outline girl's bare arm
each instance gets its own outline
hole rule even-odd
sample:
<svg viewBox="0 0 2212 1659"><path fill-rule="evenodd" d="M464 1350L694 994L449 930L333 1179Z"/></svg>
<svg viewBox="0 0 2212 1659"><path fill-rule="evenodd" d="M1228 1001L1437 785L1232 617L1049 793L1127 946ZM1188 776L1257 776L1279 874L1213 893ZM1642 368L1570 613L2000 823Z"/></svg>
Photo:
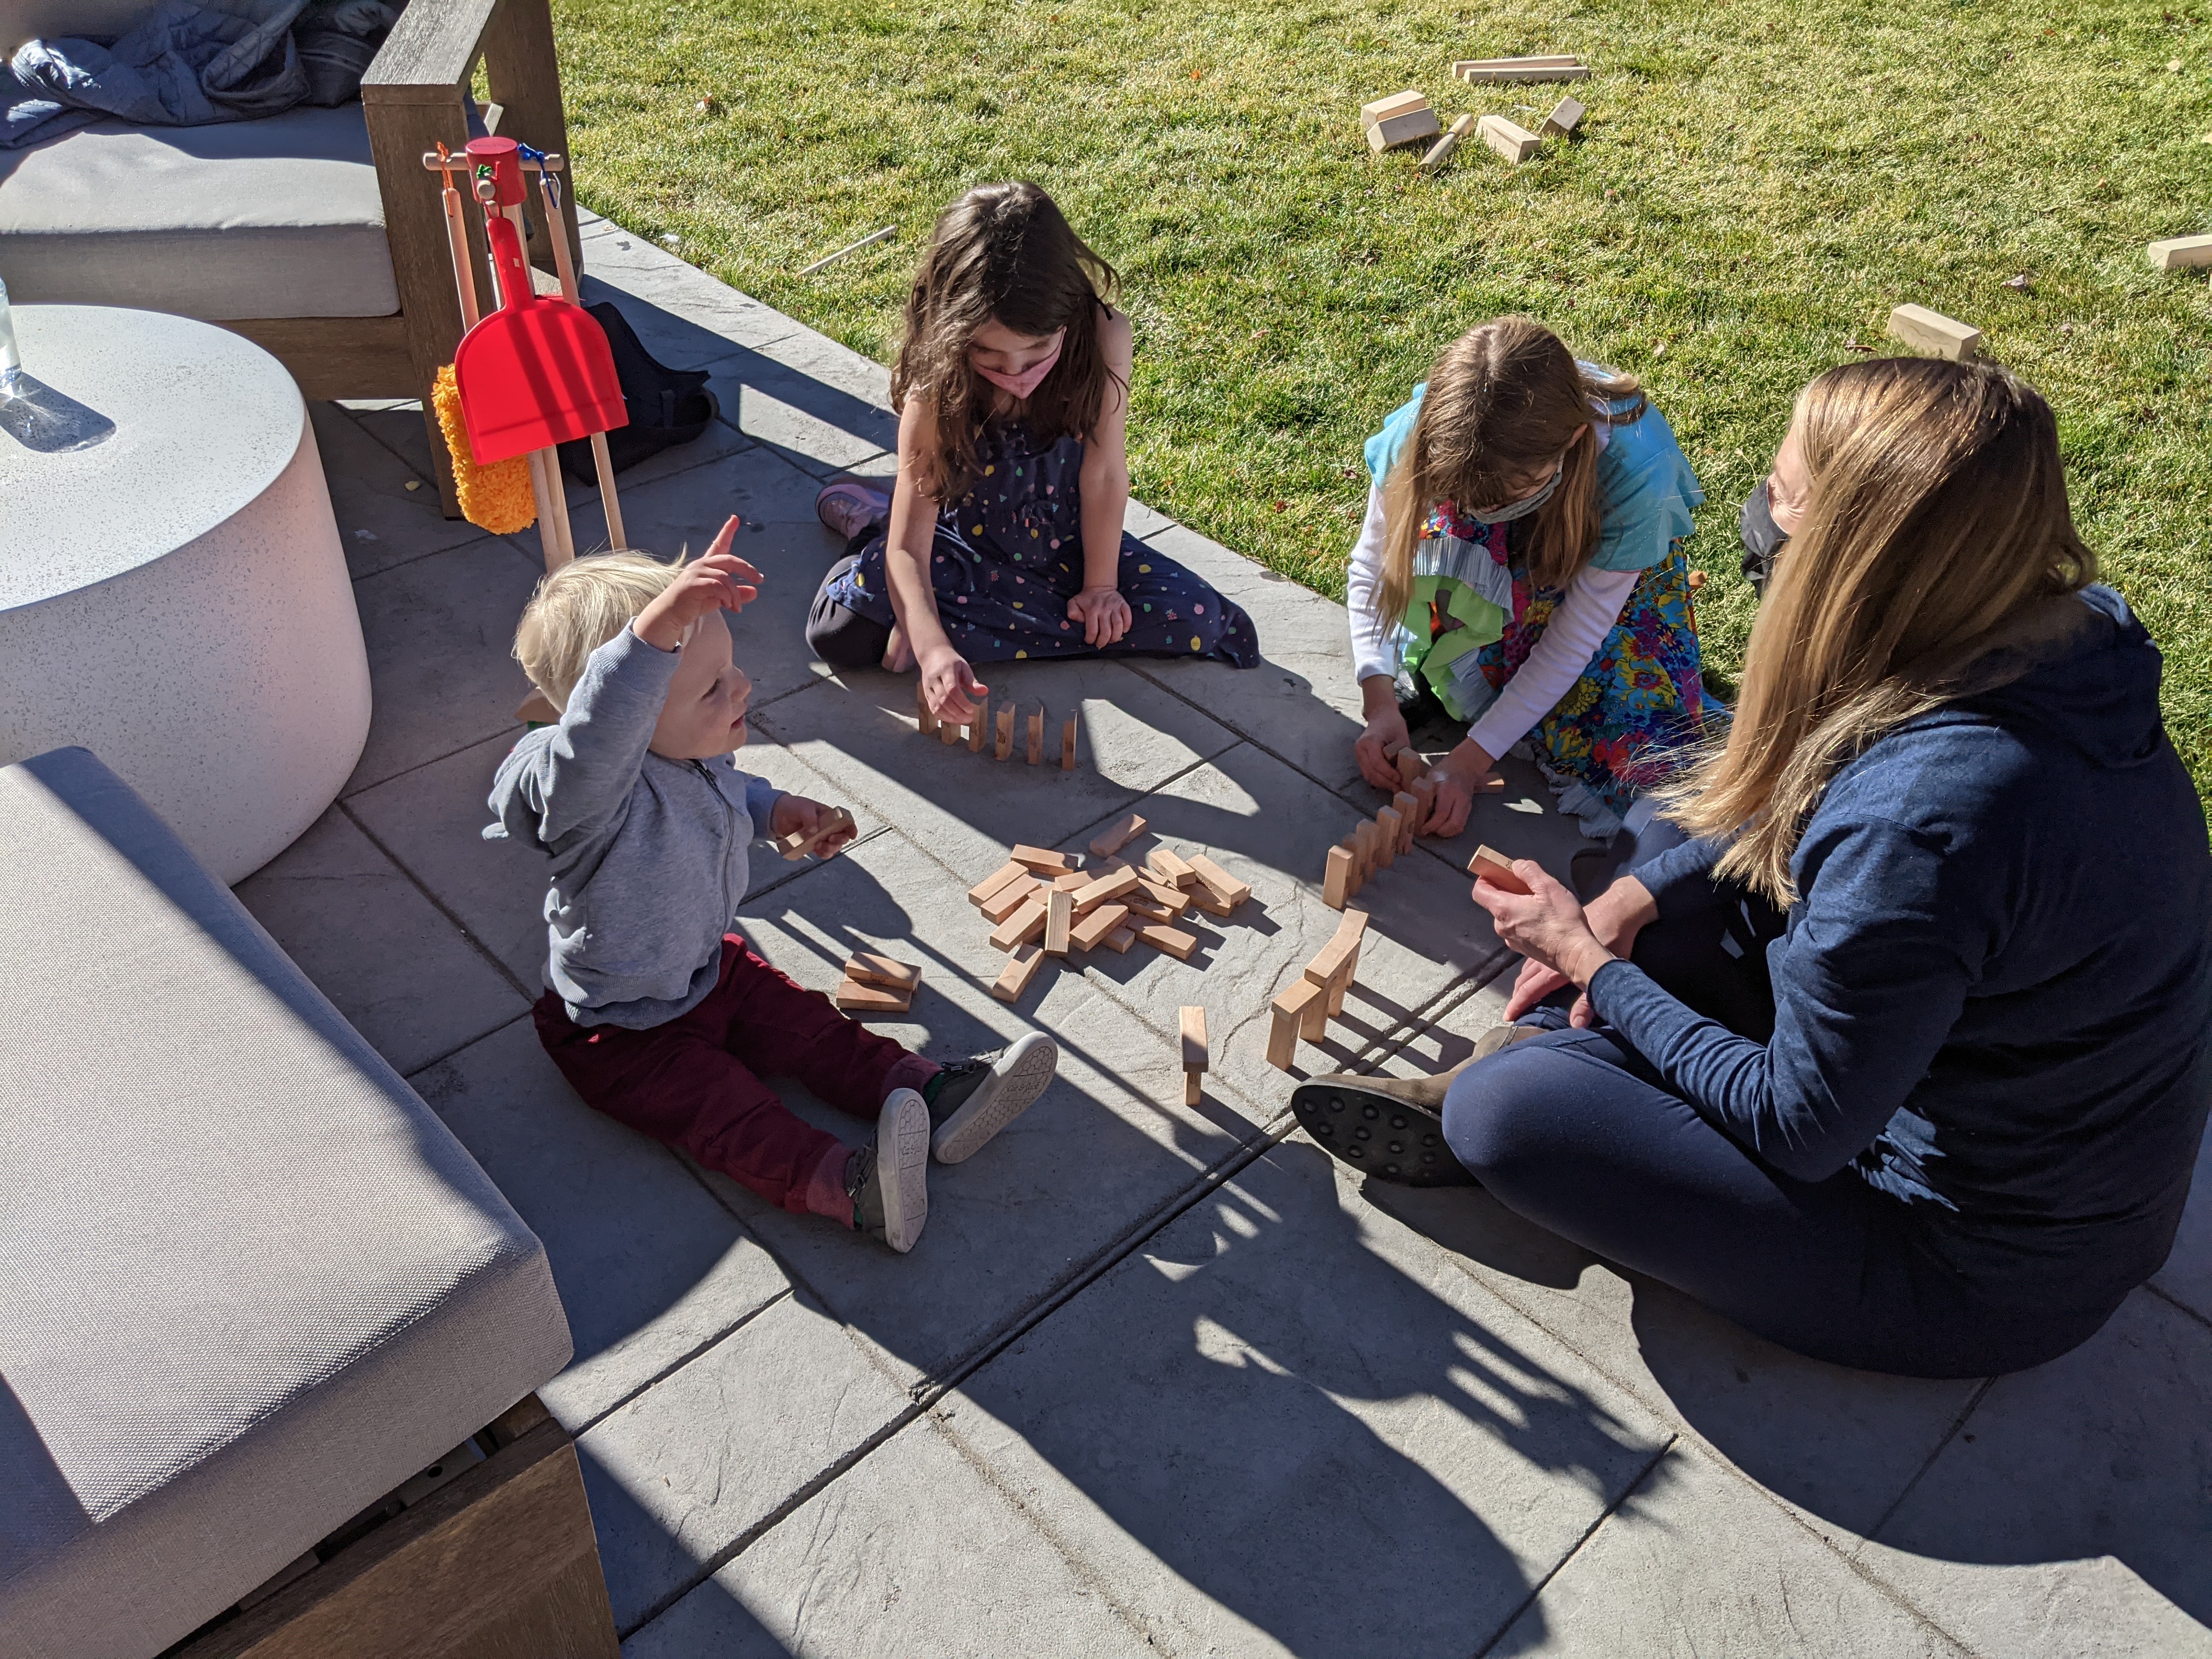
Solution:
<svg viewBox="0 0 2212 1659"><path fill-rule="evenodd" d="M939 619L928 570L939 503L916 483L922 462L934 458L933 425L918 399L910 398L902 412L897 441L898 467L893 489L884 556L884 569L896 618L918 661L924 659L932 648L950 649L950 642Z"/></svg>
<svg viewBox="0 0 2212 1659"><path fill-rule="evenodd" d="M1117 586L1121 536L1131 485L1126 447L1127 388L1133 365L1133 330L1126 314L1109 310L1099 319L1099 343L1110 376L1098 418L1086 436L1079 478L1085 588L1113 588Z"/></svg>

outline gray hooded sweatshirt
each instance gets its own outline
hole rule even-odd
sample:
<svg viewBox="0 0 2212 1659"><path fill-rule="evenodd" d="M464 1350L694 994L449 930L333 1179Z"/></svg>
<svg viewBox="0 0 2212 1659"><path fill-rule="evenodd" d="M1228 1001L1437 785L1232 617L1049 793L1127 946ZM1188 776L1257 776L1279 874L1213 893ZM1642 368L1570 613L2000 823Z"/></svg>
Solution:
<svg viewBox="0 0 2212 1659"><path fill-rule="evenodd" d="M677 1018L699 1004L718 980L723 938L749 885L749 842L767 828L781 791L737 769L726 754L702 761L673 761L648 750L680 653L657 651L626 628L593 652L558 724L528 732L498 768L489 804L499 821L483 830L485 839L520 839L553 859L544 908L550 949L544 979L577 1024L645 1030Z"/></svg>

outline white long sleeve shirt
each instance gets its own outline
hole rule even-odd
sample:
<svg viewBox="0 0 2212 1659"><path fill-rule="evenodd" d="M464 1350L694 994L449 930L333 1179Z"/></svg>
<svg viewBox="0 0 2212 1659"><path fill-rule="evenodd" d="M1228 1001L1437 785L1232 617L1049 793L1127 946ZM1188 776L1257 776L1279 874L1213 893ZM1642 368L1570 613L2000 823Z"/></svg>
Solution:
<svg viewBox="0 0 2212 1659"><path fill-rule="evenodd" d="M1471 726L1468 737L1493 759L1503 755L1551 711L1574 684L1620 617L1641 572L1610 571L1586 564L1553 611L1537 644L1513 677ZM1392 620L1380 617L1379 601L1387 526L1381 487L1371 485L1367 513L1347 570L1346 590L1356 678L1395 675L1389 643Z"/></svg>

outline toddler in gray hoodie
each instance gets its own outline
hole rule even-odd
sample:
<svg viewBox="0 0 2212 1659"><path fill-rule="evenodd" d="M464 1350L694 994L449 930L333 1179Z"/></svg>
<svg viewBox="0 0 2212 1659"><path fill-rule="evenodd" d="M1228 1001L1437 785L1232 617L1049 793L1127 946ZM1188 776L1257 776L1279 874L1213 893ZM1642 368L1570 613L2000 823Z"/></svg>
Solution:
<svg viewBox="0 0 2212 1659"><path fill-rule="evenodd" d="M867 1030L765 963L730 927L749 884L749 845L757 836L819 832L830 809L738 770L732 754L746 742L750 683L735 664L726 617L756 597L761 574L730 551L734 517L701 559L672 567L632 551L580 558L544 579L523 615L514 653L561 719L527 732L498 768L485 837L518 839L549 856L547 990L533 1011L542 1043L587 1104L692 1156L791 1212L823 1213L908 1251L927 1220L926 1164L963 1160L1024 1109L1052 1080L1058 1051L1049 1036L1033 1033L1002 1051L939 1065ZM873 1136L856 1150L797 1118L759 1078L794 1076L831 1107L874 1122ZM825 856L850 839L847 831L820 843Z"/></svg>

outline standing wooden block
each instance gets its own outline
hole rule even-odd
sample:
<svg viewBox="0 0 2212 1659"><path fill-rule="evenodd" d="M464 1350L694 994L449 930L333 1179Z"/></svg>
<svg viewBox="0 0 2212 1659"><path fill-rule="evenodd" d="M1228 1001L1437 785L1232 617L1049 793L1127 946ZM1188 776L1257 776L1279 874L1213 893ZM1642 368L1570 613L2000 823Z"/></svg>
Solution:
<svg viewBox="0 0 2212 1659"><path fill-rule="evenodd" d="M1409 748L1401 748L1395 753L1393 759L1402 780L1409 786L1424 775L1427 769L1423 758Z"/></svg>
<svg viewBox="0 0 2212 1659"><path fill-rule="evenodd" d="M1461 115L1431 149L1422 158L1419 167L1425 173L1434 173L1447 161L1463 138L1474 130L1477 118L1472 112Z"/></svg>
<svg viewBox="0 0 2212 1659"><path fill-rule="evenodd" d="M1068 872L1076 867L1073 857L1051 849L1024 844L1016 844L1007 855L1012 861L1033 872L1054 877Z"/></svg>
<svg viewBox="0 0 2212 1659"><path fill-rule="evenodd" d="M1586 112L1586 106L1571 97L1563 97L1554 107L1538 130L1540 137L1565 138L1569 136L1580 123Z"/></svg>
<svg viewBox="0 0 2212 1659"><path fill-rule="evenodd" d="M866 1012L905 1012L910 1006L910 993L847 978L841 982L832 995L833 1004L842 1011Z"/></svg>
<svg viewBox="0 0 2212 1659"><path fill-rule="evenodd" d="M1047 918L1046 904L1042 897L1031 896L1000 923L988 939L994 950L1010 951L1039 937L1044 930Z"/></svg>
<svg viewBox="0 0 2212 1659"><path fill-rule="evenodd" d="M1137 930L1137 939L1182 961L1187 961L1196 948L1199 941L1194 935L1163 924L1151 923Z"/></svg>
<svg viewBox="0 0 2212 1659"><path fill-rule="evenodd" d="M959 724L949 720L940 721L938 729L941 742L947 746L954 745L958 740L963 728Z"/></svg>
<svg viewBox="0 0 2212 1659"><path fill-rule="evenodd" d="M1136 941L1136 931L1126 922L1110 932L1103 941L1104 947L1125 955Z"/></svg>
<svg viewBox="0 0 2212 1659"><path fill-rule="evenodd" d="M921 969L877 954L862 952L854 954L845 965L845 976L849 979L911 993L920 984Z"/></svg>
<svg viewBox="0 0 2212 1659"><path fill-rule="evenodd" d="M1399 817L1401 824L1399 851L1401 854L1410 850L1421 822L1419 799L1411 793L1401 791L1394 796L1392 805Z"/></svg>
<svg viewBox="0 0 2212 1659"><path fill-rule="evenodd" d="M1410 90L1361 106L1361 124L1371 149L1377 153L1436 135L1441 125L1426 97L1417 90Z"/></svg>
<svg viewBox="0 0 2212 1659"><path fill-rule="evenodd" d="M1434 815L1436 787L1433 781L1425 777L1414 782L1413 791L1417 801L1417 821L1422 832L1425 833Z"/></svg>
<svg viewBox="0 0 2212 1659"><path fill-rule="evenodd" d="M1267 1062L1279 1069L1289 1070L1294 1060L1300 1027L1310 1006L1323 994L1319 988L1301 978L1277 996L1271 1004L1272 1021L1267 1054Z"/></svg>
<svg viewBox="0 0 2212 1659"><path fill-rule="evenodd" d="M992 988L994 996L1003 1001L1012 1002L1018 999L1035 975L1043 958L1043 953L1038 945L1032 943L1021 945L1014 950Z"/></svg>
<svg viewBox="0 0 2212 1659"><path fill-rule="evenodd" d="M988 723L988 702L979 708L967 726L969 749L972 752L981 752L984 743Z"/></svg>
<svg viewBox="0 0 2212 1659"><path fill-rule="evenodd" d="M1061 767L1064 771L1073 771L1076 766L1079 715L1072 714L1066 718L1063 727L1061 753Z"/></svg>
<svg viewBox="0 0 2212 1659"><path fill-rule="evenodd" d="M1044 712L1042 707L1029 717L1027 736L1026 754L1027 763L1032 766L1039 765L1042 753Z"/></svg>
<svg viewBox="0 0 2212 1659"><path fill-rule="evenodd" d="M1485 846L1479 846L1468 867L1469 873L1514 894L1528 895L1533 890L1511 868L1510 861L1503 855Z"/></svg>
<svg viewBox="0 0 2212 1659"><path fill-rule="evenodd" d="M1180 1038L1182 1066L1185 1078L1185 1105L1199 1105L1202 1091L1201 1077L1209 1068L1208 1042L1205 1008L1186 1006L1179 1009Z"/></svg>
<svg viewBox="0 0 2212 1659"><path fill-rule="evenodd" d="M1355 875L1356 880L1363 885L1376 866L1377 839L1377 828L1373 821L1364 821L1358 825L1352 838Z"/></svg>
<svg viewBox="0 0 2212 1659"><path fill-rule="evenodd" d="M1343 909L1350 896L1352 859L1350 850L1340 845L1330 849L1327 860L1323 894L1324 903L1333 908Z"/></svg>
<svg viewBox="0 0 2212 1659"><path fill-rule="evenodd" d="M1068 952L1074 912L1073 895L1070 892L1055 890L1048 895L1046 902L1046 917L1043 937L1043 949L1047 955L1065 957Z"/></svg>
<svg viewBox="0 0 2212 1659"><path fill-rule="evenodd" d="M1569 81L1589 78L1589 68L1571 54L1479 60L1457 60L1451 64L1451 73L1465 82Z"/></svg>
<svg viewBox="0 0 2212 1659"><path fill-rule="evenodd" d="M1347 909L1332 940L1331 947L1343 950L1342 967L1333 975L1328 994L1328 1013L1332 1019L1340 1014L1346 991L1356 979L1362 942L1370 919L1367 912Z"/></svg>
<svg viewBox="0 0 2212 1659"><path fill-rule="evenodd" d="M1023 872L1022 878L995 893L981 908L983 916L995 926L1003 921L1023 904L1039 895L1042 890L1036 880Z"/></svg>
<svg viewBox="0 0 2212 1659"><path fill-rule="evenodd" d="M2157 269L2166 270L2212 264L2212 235L2197 235L2154 241L2147 246L2148 262Z"/></svg>
<svg viewBox="0 0 2212 1659"><path fill-rule="evenodd" d="M1982 336L1980 331L1921 306L1908 303L1895 307L1888 319L1887 332L1917 350L1954 361L1971 361L1978 356Z"/></svg>
<svg viewBox="0 0 2212 1659"><path fill-rule="evenodd" d="M1130 913L1127 905L1109 902L1083 916L1070 927L1069 937L1073 949L1086 951L1097 948L1113 933L1125 923Z"/></svg>
<svg viewBox="0 0 2212 1659"><path fill-rule="evenodd" d="M1020 864L1010 861L984 880L969 890L967 896L969 902L980 907L1009 886L1024 879L1027 872Z"/></svg>
<svg viewBox="0 0 2212 1659"><path fill-rule="evenodd" d="M1404 821L1395 807L1385 807L1378 812L1375 820L1376 830L1376 859L1382 867L1388 868L1393 866L1400 847Z"/></svg>
<svg viewBox="0 0 2212 1659"><path fill-rule="evenodd" d="M1526 161L1538 153L1542 146L1540 138L1503 116L1486 115L1478 122L1478 132L1486 144L1503 157L1516 164Z"/></svg>
<svg viewBox="0 0 2212 1659"><path fill-rule="evenodd" d="M1146 828L1147 821L1140 815L1132 812L1113 824L1089 844L1089 850L1093 856L1102 859L1111 858Z"/></svg>
<svg viewBox="0 0 2212 1659"><path fill-rule="evenodd" d="M1197 878L1196 872L1181 856L1164 846L1153 848L1147 859L1147 865L1160 884L1170 888L1188 889Z"/></svg>
<svg viewBox="0 0 2212 1659"><path fill-rule="evenodd" d="M916 696L920 733L925 736L937 734L940 722L929 704L925 687L917 683Z"/></svg>
<svg viewBox="0 0 2212 1659"><path fill-rule="evenodd" d="M1232 908L1250 896L1251 890L1249 884L1235 879L1205 854L1198 854L1188 860L1188 864L1201 884L1224 903Z"/></svg>

